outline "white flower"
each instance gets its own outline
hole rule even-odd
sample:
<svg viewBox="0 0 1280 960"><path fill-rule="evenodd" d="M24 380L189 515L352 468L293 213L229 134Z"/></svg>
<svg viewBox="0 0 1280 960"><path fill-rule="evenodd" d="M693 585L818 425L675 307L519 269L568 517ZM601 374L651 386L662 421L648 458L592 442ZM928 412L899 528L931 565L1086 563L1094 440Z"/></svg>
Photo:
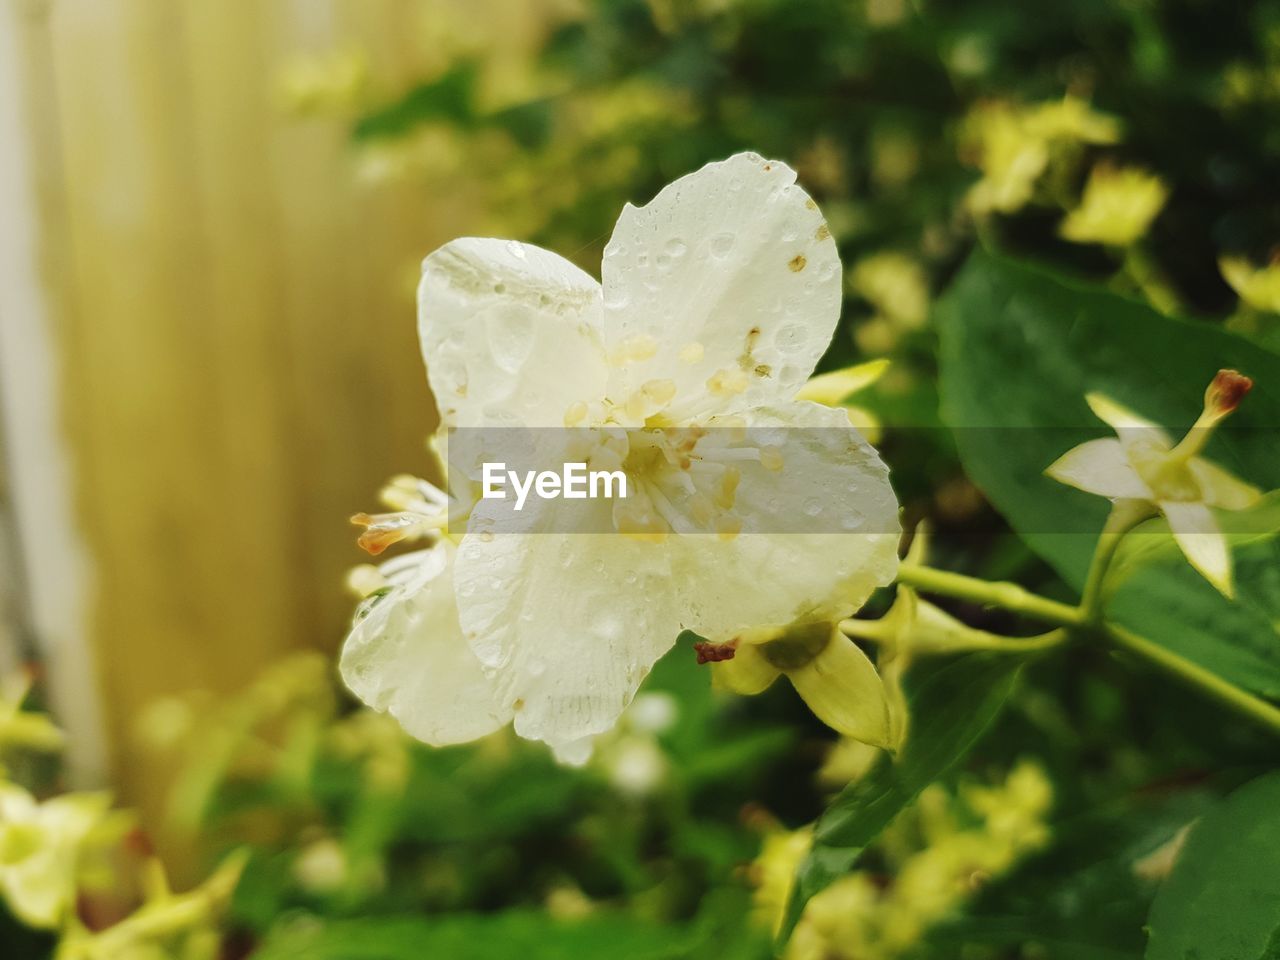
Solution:
<svg viewBox="0 0 1280 960"><path fill-rule="evenodd" d="M786 165L744 153L679 179L643 208L626 206L604 254L603 285L552 252L512 241L462 238L426 258L419 296L421 337L429 378L446 427L569 427L588 459L628 474L626 499L532 502L517 516L504 501L476 501L450 569L447 544L426 555L359 618L344 656L344 676L362 699L399 717L411 733L434 744L471 739L512 719L519 735L547 742L572 760L585 759L591 737L612 727L652 665L685 629L723 643L743 632L844 617L896 573L897 507L884 464L839 410L795 399L833 335L841 301L841 272L834 242L819 212ZM386 534L377 544L441 525L429 516L365 518ZM822 532L789 532L788 517ZM781 438L775 447L759 439L765 432Z"/></svg>
<svg viewBox="0 0 1280 960"><path fill-rule="evenodd" d="M50 929L57 927L74 907L83 846L90 835L102 822L109 809L111 799L104 793L67 794L39 803L28 793L13 783L0 783L0 895L17 918L29 926Z"/></svg>
<svg viewBox="0 0 1280 960"><path fill-rule="evenodd" d="M1200 455L1217 425L1235 410L1253 382L1234 370L1221 370L1206 389L1203 412L1186 435L1176 446L1162 428L1101 394L1089 393L1085 399L1094 413L1117 432L1118 438L1094 439L1071 449L1045 471L1051 478L1090 493L1132 503L1137 509L1164 515L1175 540L1191 564L1226 597L1233 597L1232 559L1227 541L1211 509L1245 510L1258 502L1261 492Z"/></svg>

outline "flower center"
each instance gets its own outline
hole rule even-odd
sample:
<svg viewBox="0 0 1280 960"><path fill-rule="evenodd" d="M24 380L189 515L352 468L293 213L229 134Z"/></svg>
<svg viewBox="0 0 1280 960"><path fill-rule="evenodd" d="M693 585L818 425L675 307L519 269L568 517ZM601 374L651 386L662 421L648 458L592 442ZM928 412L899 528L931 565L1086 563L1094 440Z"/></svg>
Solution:
<svg viewBox="0 0 1280 960"><path fill-rule="evenodd" d="M782 459L776 448L749 444L742 427L650 426L625 431L626 449L620 463L628 478L628 498L615 504L615 523L619 532L660 540L670 533L712 533L729 540L742 530L743 520L734 513L743 462L757 462L769 469L781 469Z"/></svg>

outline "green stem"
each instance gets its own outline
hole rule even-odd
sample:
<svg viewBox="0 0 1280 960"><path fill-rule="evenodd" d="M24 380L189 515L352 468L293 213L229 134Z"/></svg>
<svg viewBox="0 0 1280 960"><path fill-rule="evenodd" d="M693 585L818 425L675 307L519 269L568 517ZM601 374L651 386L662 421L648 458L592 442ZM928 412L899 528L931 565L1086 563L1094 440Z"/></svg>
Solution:
<svg viewBox="0 0 1280 960"><path fill-rule="evenodd" d="M1122 270L1138 289L1157 310L1167 314L1178 313L1180 305L1178 297L1163 278L1151 257L1140 246L1132 245L1124 250Z"/></svg>
<svg viewBox="0 0 1280 960"><path fill-rule="evenodd" d="M1147 639L1122 627L1109 624L1102 628L1103 633L1119 648L1148 661L1221 703L1249 717L1276 734L1280 734L1280 708L1245 691L1214 673Z"/></svg>
<svg viewBox="0 0 1280 960"><path fill-rule="evenodd" d="M1077 626L1083 622L1081 610L1037 595L1011 582L992 582L914 564L903 563L899 567L898 581L924 591L952 597L988 606L1000 607L1057 626Z"/></svg>
<svg viewBox="0 0 1280 960"><path fill-rule="evenodd" d="M1174 652L1123 627L1102 622L1102 586L1122 536L1151 514L1134 503L1118 502L1102 534L1089 571L1080 606L1073 607L1036 595L1013 583L988 581L905 562L899 566L899 581L918 589L988 606L998 607L1063 628L1025 641L992 642L988 649L1012 649L1015 643L1022 649L1041 649L1062 643L1072 632L1098 635L1110 641L1115 647L1147 661L1227 707L1251 719L1276 734L1280 734L1280 707L1256 696Z"/></svg>
<svg viewBox="0 0 1280 960"><path fill-rule="evenodd" d="M1114 556L1124 536L1138 524L1151 516L1151 507L1143 501L1122 500L1115 503L1099 538L1086 579L1079 608L1081 622L1092 625L1097 624L1101 619L1104 581Z"/></svg>

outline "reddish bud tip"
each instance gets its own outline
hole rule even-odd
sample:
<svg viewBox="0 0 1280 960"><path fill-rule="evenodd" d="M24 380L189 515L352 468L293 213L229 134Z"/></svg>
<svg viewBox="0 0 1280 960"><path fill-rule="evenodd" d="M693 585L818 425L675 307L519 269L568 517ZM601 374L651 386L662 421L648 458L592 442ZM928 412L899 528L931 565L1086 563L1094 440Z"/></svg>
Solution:
<svg viewBox="0 0 1280 960"><path fill-rule="evenodd" d="M1253 383L1252 379L1234 370L1224 370L1219 371L1207 389L1205 397L1205 405L1207 410L1219 416L1224 416L1234 411L1248 392L1252 389Z"/></svg>

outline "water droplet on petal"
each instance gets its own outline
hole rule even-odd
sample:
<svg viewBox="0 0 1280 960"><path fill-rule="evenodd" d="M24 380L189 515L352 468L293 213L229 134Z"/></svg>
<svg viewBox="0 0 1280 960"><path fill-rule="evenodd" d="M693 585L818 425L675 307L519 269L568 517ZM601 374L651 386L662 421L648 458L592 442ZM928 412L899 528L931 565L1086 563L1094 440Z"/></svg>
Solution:
<svg viewBox="0 0 1280 960"><path fill-rule="evenodd" d="M732 233L723 232L713 236L709 242L709 248L713 257L720 259L727 257L732 250L735 243L735 238Z"/></svg>
<svg viewBox="0 0 1280 960"><path fill-rule="evenodd" d="M794 354L803 350L810 337L809 328L803 324L793 323L780 328L775 335L774 343L778 350L786 354Z"/></svg>

